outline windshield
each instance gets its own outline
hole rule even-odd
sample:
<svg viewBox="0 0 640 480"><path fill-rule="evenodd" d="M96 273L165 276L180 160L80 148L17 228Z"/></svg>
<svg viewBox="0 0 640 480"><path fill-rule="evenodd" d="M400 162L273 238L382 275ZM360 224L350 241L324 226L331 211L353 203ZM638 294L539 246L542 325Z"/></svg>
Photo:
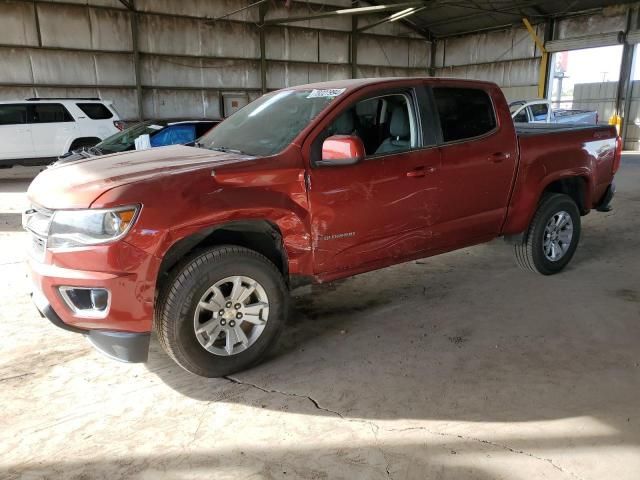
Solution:
<svg viewBox="0 0 640 480"><path fill-rule="evenodd" d="M280 152L333 100L346 89L332 89L285 90L267 94L238 111L200 139L199 146L206 148L235 151L254 156L269 156Z"/></svg>
<svg viewBox="0 0 640 480"><path fill-rule="evenodd" d="M107 154L125 151L134 147L135 139L144 134L152 134L157 131L165 128L165 123L161 123L150 121L146 121L135 125L111 136L96 145L97 148L103 153Z"/></svg>

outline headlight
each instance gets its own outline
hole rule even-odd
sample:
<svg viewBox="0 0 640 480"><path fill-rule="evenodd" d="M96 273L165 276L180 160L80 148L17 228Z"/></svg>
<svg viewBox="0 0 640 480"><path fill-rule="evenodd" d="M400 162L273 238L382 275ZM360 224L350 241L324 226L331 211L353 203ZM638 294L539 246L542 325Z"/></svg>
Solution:
<svg viewBox="0 0 640 480"><path fill-rule="evenodd" d="M59 210L54 213L50 226L47 247L52 248L61 248L76 247L106 243L113 241L124 236L129 230L135 221L139 210L139 206L128 206L109 209L65 210Z"/></svg>

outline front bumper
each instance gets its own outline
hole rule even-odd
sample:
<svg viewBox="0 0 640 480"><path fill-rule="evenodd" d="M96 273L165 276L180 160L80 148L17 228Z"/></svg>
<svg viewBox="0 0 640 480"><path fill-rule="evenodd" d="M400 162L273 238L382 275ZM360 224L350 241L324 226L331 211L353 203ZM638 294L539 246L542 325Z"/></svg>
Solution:
<svg viewBox="0 0 640 480"><path fill-rule="evenodd" d="M94 330L83 330L67 324L60 318L46 298L42 293L36 290L32 294L32 298L35 305L42 317L46 318L56 326L62 329L85 335L89 341L97 350L111 358L119 361L135 363L145 362L148 357L148 352L150 340L150 333L142 333L120 332Z"/></svg>
<svg viewBox="0 0 640 480"><path fill-rule="evenodd" d="M87 336L90 343L103 353L115 359L128 362L142 362L146 360L153 320L156 276L160 265L159 259L121 240L112 244L79 249L57 250L45 250L43 258L30 258L28 262L33 283L33 300L41 314L58 327ZM60 287L103 289L108 290L110 297L109 307L104 316L100 317L86 315L71 308L60 293Z"/></svg>

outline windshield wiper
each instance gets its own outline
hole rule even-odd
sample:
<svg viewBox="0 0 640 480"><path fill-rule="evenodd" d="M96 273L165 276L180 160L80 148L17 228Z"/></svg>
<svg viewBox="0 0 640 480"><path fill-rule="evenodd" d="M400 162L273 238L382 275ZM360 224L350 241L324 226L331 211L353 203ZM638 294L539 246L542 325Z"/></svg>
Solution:
<svg viewBox="0 0 640 480"><path fill-rule="evenodd" d="M237 149L232 149L227 147L221 146L216 146L214 147L207 147L211 150L218 151L225 153L229 153L244 154L246 153L242 151ZM195 144L198 146L202 146L202 144Z"/></svg>
<svg viewBox="0 0 640 480"><path fill-rule="evenodd" d="M103 153L103 152L100 148L96 146L93 146L88 149L89 154L90 153L92 153L95 155L102 155Z"/></svg>

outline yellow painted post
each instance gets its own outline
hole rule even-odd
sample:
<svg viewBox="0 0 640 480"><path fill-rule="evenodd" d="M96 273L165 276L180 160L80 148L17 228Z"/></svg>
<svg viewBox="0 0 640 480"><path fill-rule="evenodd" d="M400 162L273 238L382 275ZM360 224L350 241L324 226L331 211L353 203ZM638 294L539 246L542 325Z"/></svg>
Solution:
<svg viewBox="0 0 640 480"><path fill-rule="evenodd" d="M546 79L547 72L548 54L544 46L544 43L539 37L527 18L525 16L522 20L530 35L538 47L542 54L540 66L539 70L538 89L538 98L544 98L545 94L544 90Z"/></svg>

